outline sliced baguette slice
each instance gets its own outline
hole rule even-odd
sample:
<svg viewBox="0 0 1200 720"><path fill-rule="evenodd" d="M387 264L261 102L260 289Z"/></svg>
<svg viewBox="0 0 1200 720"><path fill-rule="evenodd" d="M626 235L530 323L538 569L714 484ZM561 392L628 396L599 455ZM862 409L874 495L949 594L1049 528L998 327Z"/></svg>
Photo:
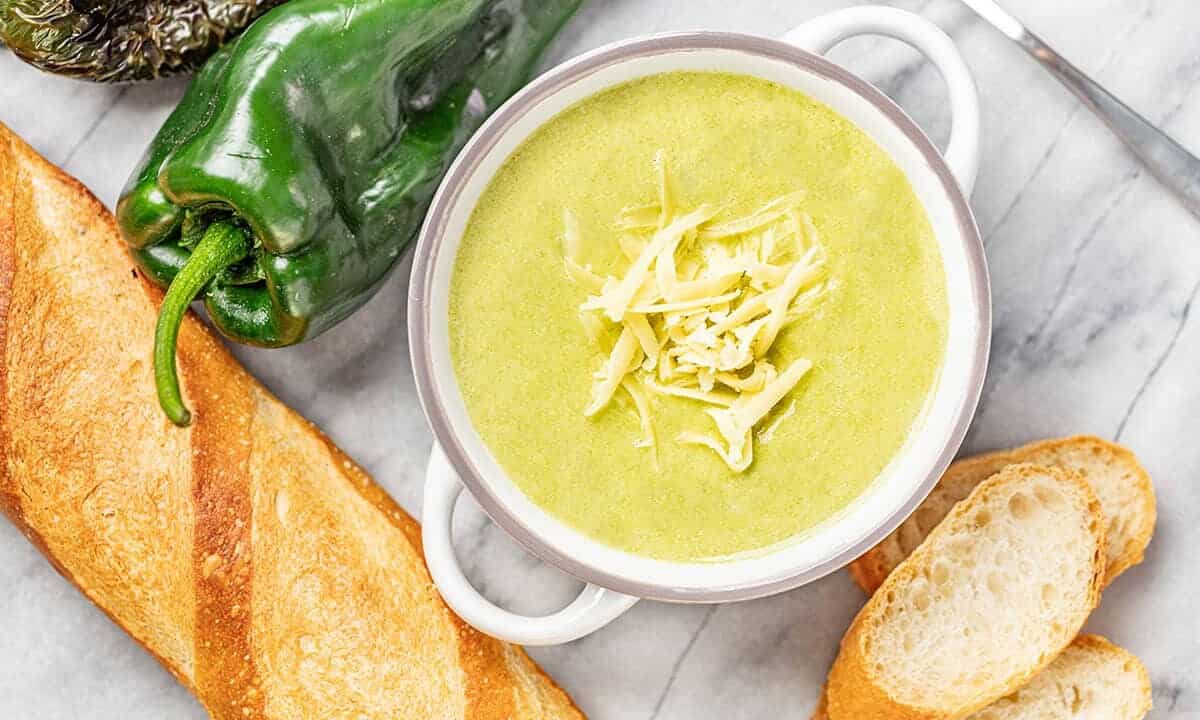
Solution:
<svg viewBox="0 0 1200 720"><path fill-rule="evenodd" d="M1146 669L1134 655L1099 636L1081 635L1052 663L1027 685L971 716L969 720L1094 720L1142 720L1152 707L1151 686Z"/></svg>
<svg viewBox="0 0 1200 720"><path fill-rule="evenodd" d="M1084 717L1090 720L1141 720L1151 708L1151 685L1145 668L1135 656L1101 637L1092 635L1081 635L1047 667L1025 686L971 716L968 720L1077 720ZM812 720L830 720L827 710L827 700L823 693Z"/></svg>
<svg viewBox="0 0 1200 720"><path fill-rule="evenodd" d="M885 581L852 623L829 675L828 711L832 720L959 720L1022 687L1070 643L1098 602L1105 567L1105 520L1094 492L1081 477L1064 469L1013 464L978 486Z"/></svg>
<svg viewBox="0 0 1200 720"><path fill-rule="evenodd" d="M952 464L926 500L897 530L849 566L852 577L868 593L873 593L896 566L916 548L957 502L967 497L978 484L1010 464L1031 463L1068 469L1082 474L1096 493L1107 519L1108 555L1105 581L1106 585L1126 569L1141 562L1156 522L1155 495L1149 476L1132 452L1121 446L1090 435L1040 441L1011 450L995 452L962 459Z"/></svg>

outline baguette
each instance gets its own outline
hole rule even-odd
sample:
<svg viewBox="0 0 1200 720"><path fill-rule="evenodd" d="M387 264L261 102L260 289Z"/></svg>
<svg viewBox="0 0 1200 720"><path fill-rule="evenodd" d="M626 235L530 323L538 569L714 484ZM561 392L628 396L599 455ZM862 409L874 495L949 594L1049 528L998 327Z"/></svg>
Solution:
<svg viewBox="0 0 1200 720"><path fill-rule="evenodd" d="M1091 720L1141 720L1151 709L1151 685L1145 668L1135 656L1099 636L1081 635L1060 655L1027 685L970 716L968 720L1074 720L1085 717ZM827 701L823 692L812 720L830 720L826 706Z"/></svg>
<svg viewBox="0 0 1200 720"><path fill-rule="evenodd" d="M1104 517L1094 492L1080 476L1061 469L1013 464L977 487L884 582L851 624L828 678L828 714L834 720L960 720L1023 686L1070 644L1098 602L1104 572L1105 544Z"/></svg>
<svg viewBox="0 0 1200 720"><path fill-rule="evenodd" d="M0 507L57 569L190 688L215 720L366 718L581 718L578 710L520 649L493 640L464 625L442 602L424 565L418 525L371 478L310 425L251 378L198 319L189 316L179 336L179 368L195 423L181 430L166 420L155 399L150 352L160 291L136 273L110 213L77 182L51 165L0 124Z"/></svg>
<svg viewBox="0 0 1200 720"><path fill-rule="evenodd" d="M1107 519L1108 550L1105 584L1109 583L1128 568L1141 562L1154 530L1156 519L1155 495L1149 476L1132 452L1123 447L1096 437L1077 436L1037 442L1011 450L987 453L954 462L922 505L894 532L848 567L852 577L868 594L873 593L896 566L916 548L957 502L967 497L978 484L1010 464L1029 463L1059 467L1081 473L1096 493Z"/></svg>

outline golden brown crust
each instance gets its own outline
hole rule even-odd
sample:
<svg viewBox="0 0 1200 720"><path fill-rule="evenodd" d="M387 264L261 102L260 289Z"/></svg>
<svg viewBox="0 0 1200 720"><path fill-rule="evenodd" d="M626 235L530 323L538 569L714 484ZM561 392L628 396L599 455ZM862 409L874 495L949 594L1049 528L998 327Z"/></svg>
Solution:
<svg viewBox="0 0 1200 720"><path fill-rule="evenodd" d="M110 231L111 217L99 202L75 179L56 171L0 122L0 256L3 260L4 273L0 288L0 325L5 329L0 351L6 362L0 363L0 455L0 474L5 490L0 493L0 508L43 554L57 572L74 585L190 690L194 691L189 670L185 663L119 616L118 611L105 602L104 588L97 587L68 567L66 561L51 550L46 537L29 519L25 506L34 504L36 488L26 487L16 468L53 477L60 466L43 467L36 456L29 463L22 452L30 443L23 437L25 428L13 419L26 410L13 409L11 399L16 393L9 368L12 356L26 351L18 341L23 324L19 312L13 312L14 296L19 293L37 302L47 300L37 288L35 283L19 283L18 256L25 256L48 235L31 209L35 204L35 179L48 187L42 189L68 198L50 205L72 205L67 214L73 226L71 231L79 239L94 233L98 224L104 232ZM50 406L38 391L43 388L34 380L32 398L21 397L33 405L33 417L39 418L48 413ZM36 441L31 444L44 455L53 458L59 446L49 443L40 447ZM101 490L101 484L96 484L84 499L85 503ZM65 446L70 448L76 437L67 437ZM87 463L91 458L84 456L76 459ZM78 352L86 352L86 348L71 348Z"/></svg>
<svg viewBox="0 0 1200 720"><path fill-rule="evenodd" d="M0 356L7 352L8 316L13 285L14 265L14 242L18 191L21 187L14 145L8 135L0 132ZM15 526L40 550L45 552L45 544L38 534L28 525L21 510L21 501L18 487L8 469L8 462L0 465L0 508ZM0 369L0 447L9 447L7 400L7 374ZM65 571L56 565L60 573Z"/></svg>
<svg viewBox="0 0 1200 720"><path fill-rule="evenodd" d="M868 594L873 593L915 545L929 533L956 502L960 501L977 485L1009 465L1025 462L1052 465L1063 455L1078 453L1090 455L1129 471L1133 507L1120 507L1120 517L1109 520L1123 522L1121 536L1127 539L1107 561L1105 586L1129 568L1141 562L1156 525L1156 501L1152 483L1148 473L1129 449L1098 437L1081 435L1033 442L1017 448L986 453L958 460L949 467L930 496L895 532L848 566L851 577ZM1117 532L1109 532L1110 543L1117 540Z"/></svg>
<svg viewBox="0 0 1200 720"><path fill-rule="evenodd" d="M995 488L1030 477L1049 475L1074 489L1085 502L1088 530L1094 541L1089 582L1082 607L1074 609L1075 622L1063 624L1058 644L1042 655L1042 661L1025 669L985 696L978 697L972 706L956 708L914 706L894 697L885 690L874 662L867 655L867 631L881 620L879 611L890 588L902 587L926 571L933 559L929 543L922 544L892 572L856 617L845 635L828 679L827 713L832 720L951 720L965 716L1022 686L1067 647L1099 600L1104 577L1106 551L1105 520L1099 501L1090 485L1078 474L1057 468L1020 464L1010 465L976 487L966 501L955 506L944 521L930 535L938 535L961 523L966 523L966 513L984 501Z"/></svg>
<svg viewBox="0 0 1200 720"><path fill-rule="evenodd" d="M828 713L828 701L826 688L823 686L820 691L817 705L810 719L811 720L830 720Z"/></svg>
<svg viewBox="0 0 1200 720"><path fill-rule="evenodd" d="M11 142L7 136L0 132L0 358L4 354L7 344L8 311L13 279L13 247L17 164L12 156ZM6 463L0 463L0 507L15 525L34 543L38 544L20 512L20 501ZM0 370L0 447L8 447L6 426L7 410L6 374Z"/></svg>
<svg viewBox="0 0 1200 720"><path fill-rule="evenodd" d="M436 592L422 561L419 527L390 497L311 425L283 406L246 374L204 325L189 315L179 339L181 381L196 422L187 430L170 426L156 406L148 355L160 290L136 277L110 214L79 184L52 167L0 124L0 507L46 555L50 562L189 687L217 720L315 717L580 718L570 700L518 650L481 635L453 615Z"/></svg>
<svg viewBox="0 0 1200 720"><path fill-rule="evenodd" d="M465 673L466 718L483 720L505 720L512 717L515 703L512 686L506 668L504 646L451 615L459 640L459 661ZM417 553L423 555L421 529L417 522L400 507L391 496L378 486L362 468L328 439L322 431L288 408L289 420L304 425L322 443L336 466L340 467L356 492L384 516L390 524L402 533ZM542 681L561 693L548 676L540 672ZM516 652L525 653L518 647Z"/></svg>
<svg viewBox="0 0 1200 720"><path fill-rule="evenodd" d="M189 392L186 399L198 419L190 429L192 492L195 520L192 559L196 598L196 663L194 683L213 718L259 718L266 714L251 643L252 619L253 556L251 552L251 497L247 470L254 441L250 421L256 408L243 372L237 368L217 341L193 322L181 329L179 370L184 388L204 388L203 392ZM155 307L161 302L162 292L143 279L142 283ZM244 382L229 382L231 375Z"/></svg>
<svg viewBox="0 0 1200 720"><path fill-rule="evenodd" d="M869 594L874 593L886 578L890 571L889 565L882 556L880 548L876 546L847 566L847 571L855 583L865 592Z"/></svg>

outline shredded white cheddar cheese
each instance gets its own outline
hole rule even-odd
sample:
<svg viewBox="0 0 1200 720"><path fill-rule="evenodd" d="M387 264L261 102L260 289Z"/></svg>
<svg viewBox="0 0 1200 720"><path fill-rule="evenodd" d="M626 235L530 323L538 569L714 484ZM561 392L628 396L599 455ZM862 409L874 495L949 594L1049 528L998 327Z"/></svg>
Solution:
<svg viewBox="0 0 1200 720"><path fill-rule="evenodd" d="M564 210L563 254L566 277L589 294L579 308L586 336L608 356L594 376L591 401L583 412L590 418L608 406L618 389L624 389L632 401L643 434L634 445L651 448L658 466L658 448L647 393L689 399L704 404L715 433L683 432L675 439L711 449L735 472L745 471L753 461L754 432L814 366L801 357L780 371L767 357L783 329L803 316L830 286L824 278L824 255L813 219L799 210L805 194L799 190L771 200L747 216L715 221L722 208L706 204L684 213L663 150L654 156L658 202L624 208L615 219L616 244L630 264L619 277L602 277L581 260L586 243L579 221L569 210ZM761 433L765 440L795 410L795 401Z"/></svg>
<svg viewBox="0 0 1200 720"><path fill-rule="evenodd" d="M658 470L658 462L657 439L650 416L649 404L639 382L628 375L621 383L621 387L625 390L632 400L639 419L643 434L642 438L635 442L636 447L648 447L652 449L655 469Z"/></svg>

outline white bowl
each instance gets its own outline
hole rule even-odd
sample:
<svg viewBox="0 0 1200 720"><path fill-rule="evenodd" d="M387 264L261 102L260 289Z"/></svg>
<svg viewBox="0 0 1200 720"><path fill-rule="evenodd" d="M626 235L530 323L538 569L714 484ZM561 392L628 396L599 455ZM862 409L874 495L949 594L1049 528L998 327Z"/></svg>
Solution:
<svg viewBox="0 0 1200 720"><path fill-rule="evenodd" d="M720 32L691 32L642 37L603 47L550 70L502 106L471 140L450 169L433 202L417 245L409 301L410 350L421 402L437 440L428 471L423 512L425 553L431 574L448 604L472 625L496 637L523 644L550 644L577 638L609 622L640 598L685 602L724 602L763 596L803 585L843 566L889 534L924 499L959 448L976 406L984 377L990 337L990 294L982 243L966 198L975 175L978 132L978 108L974 82L948 36L918 16L885 7L860 7L819 17L780 40ZM871 137L904 172L925 209L943 257L950 311L945 362L924 414L899 454L862 495L833 517L776 548L719 563L668 562L627 553L591 539L537 507L507 476L471 423L455 377L448 339L448 295L457 249L475 203L503 162L529 135L562 110L606 88L644 76L679 70L725 71L763 78L796 89L834 109ZM578 599L562 612L536 618L517 615L494 606L471 587L460 570L449 539L453 506L464 484L495 522L541 559L589 583ZM945 157L899 107L868 83L801 46L822 52L850 35L885 34L915 45L939 67L949 86L955 127Z"/></svg>

